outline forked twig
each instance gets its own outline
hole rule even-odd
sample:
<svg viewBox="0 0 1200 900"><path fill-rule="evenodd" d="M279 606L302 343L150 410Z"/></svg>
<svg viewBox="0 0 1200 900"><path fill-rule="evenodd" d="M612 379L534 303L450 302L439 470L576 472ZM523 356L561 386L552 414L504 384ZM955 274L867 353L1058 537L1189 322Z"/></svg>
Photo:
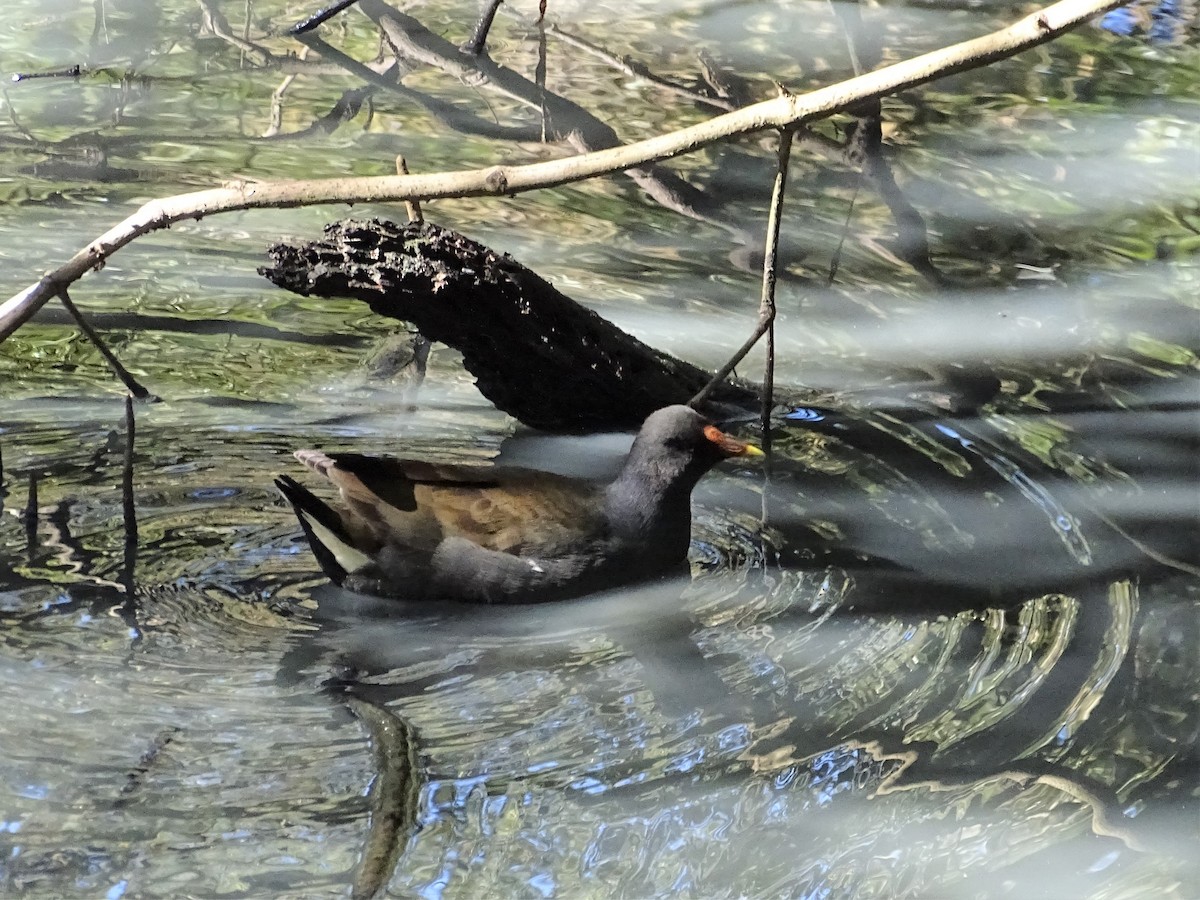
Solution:
<svg viewBox="0 0 1200 900"><path fill-rule="evenodd" d="M773 405L774 333L773 326L776 314L775 293L781 213L794 131L792 128L783 128L779 134L778 163L771 199L766 232L762 287L757 322L750 336L737 351L713 376L705 387L688 402L693 408L706 400L715 388L724 381L764 334L768 335L766 371L764 377L762 397L762 425L764 442L769 443L769 425L770 411Z"/></svg>

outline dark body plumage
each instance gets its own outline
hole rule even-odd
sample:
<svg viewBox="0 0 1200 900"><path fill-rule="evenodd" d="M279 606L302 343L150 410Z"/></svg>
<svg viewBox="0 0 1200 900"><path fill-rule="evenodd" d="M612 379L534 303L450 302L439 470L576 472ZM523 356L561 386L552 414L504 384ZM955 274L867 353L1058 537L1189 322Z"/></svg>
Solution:
<svg viewBox="0 0 1200 900"><path fill-rule="evenodd" d="M417 461L303 450L296 457L339 487L346 508L337 512L291 478L282 475L275 483L293 506L321 567L334 582L359 592L414 600L439 598L488 603L524 603L563 599L652 577L679 565L686 558L691 528L690 494L698 479L718 461L732 455L760 455L761 451L724 435L687 406L661 409L646 419L616 480L606 485L536 471L480 466L444 466Z"/></svg>

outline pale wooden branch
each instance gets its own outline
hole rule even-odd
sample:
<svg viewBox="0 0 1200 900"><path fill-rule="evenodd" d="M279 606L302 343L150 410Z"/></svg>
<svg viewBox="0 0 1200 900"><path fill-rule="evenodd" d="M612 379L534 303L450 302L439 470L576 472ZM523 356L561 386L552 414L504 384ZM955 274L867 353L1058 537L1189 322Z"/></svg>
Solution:
<svg viewBox="0 0 1200 900"><path fill-rule="evenodd" d="M761 420L764 449L769 452L770 442L770 419L773 402L775 356L775 324L777 309L775 295L777 277L778 251L784 194L786 189L793 135L792 128L780 131L777 169L769 211L764 259L764 264L759 316L768 320L766 358L762 393Z"/></svg>
<svg viewBox="0 0 1200 900"><path fill-rule="evenodd" d="M96 239L66 262L0 305L0 342L7 338L51 298L139 236L187 220L225 212L265 208L289 208L320 204L380 202L506 195L571 183L676 157L728 138L771 128L785 128L831 115L865 99L885 95L968 69L980 67L1047 42L1094 16L1121 5L1123 0L1062 0L989 35L967 41L805 94L783 96L755 104L689 127L630 144L558 160L519 166L502 166L451 173L238 184L151 201Z"/></svg>

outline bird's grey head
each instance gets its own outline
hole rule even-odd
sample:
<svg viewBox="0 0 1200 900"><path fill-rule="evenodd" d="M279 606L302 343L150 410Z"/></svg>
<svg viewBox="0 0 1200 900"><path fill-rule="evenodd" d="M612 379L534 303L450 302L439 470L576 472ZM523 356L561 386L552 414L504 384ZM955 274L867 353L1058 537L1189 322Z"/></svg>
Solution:
<svg viewBox="0 0 1200 900"><path fill-rule="evenodd" d="M650 452L659 447L665 454L693 458L706 463L705 470L721 459L732 456L760 456L761 452L758 448L740 441L720 431L698 412L684 405L673 405L658 410L647 417L635 441L635 448L642 444L642 452Z"/></svg>
<svg viewBox="0 0 1200 900"><path fill-rule="evenodd" d="M675 405L655 411L644 421L620 475L608 489L607 507L612 524L622 533L650 538L670 533L671 541L682 544L685 553L690 521L690 494L699 479L720 460L735 455L762 455L758 449L724 434L693 409L682 405Z"/></svg>

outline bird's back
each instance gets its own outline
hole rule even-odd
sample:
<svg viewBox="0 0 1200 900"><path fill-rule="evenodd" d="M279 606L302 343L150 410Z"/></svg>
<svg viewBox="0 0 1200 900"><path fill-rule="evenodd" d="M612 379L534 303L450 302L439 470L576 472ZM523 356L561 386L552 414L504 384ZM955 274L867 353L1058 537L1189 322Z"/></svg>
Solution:
<svg viewBox="0 0 1200 900"><path fill-rule="evenodd" d="M296 456L339 488L347 508L342 520L356 544L371 553L385 546L403 547L406 551L433 553L445 538L462 538L485 549L520 555L563 552L582 548L606 537L602 490L590 483L542 472L517 469L500 469L487 465L435 465L417 461L347 454L328 455L314 451L299 451Z"/></svg>

